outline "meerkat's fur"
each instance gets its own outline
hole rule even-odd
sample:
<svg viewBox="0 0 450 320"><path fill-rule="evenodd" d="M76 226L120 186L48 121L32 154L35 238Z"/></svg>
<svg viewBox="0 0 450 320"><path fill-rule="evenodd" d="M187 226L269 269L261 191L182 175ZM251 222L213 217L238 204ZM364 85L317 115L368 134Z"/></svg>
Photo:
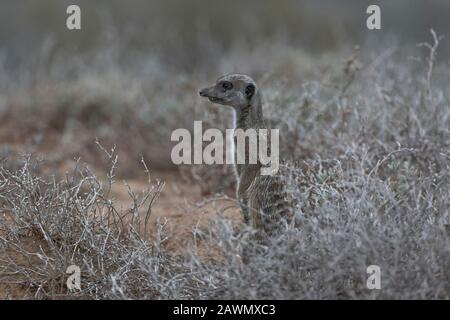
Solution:
<svg viewBox="0 0 450 320"><path fill-rule="evenodd" d="M235 164L235 170L238 182L237 189L237 197L246 223L249 223L259 231L268 234L272 233L280 219L280 215L284 215L286 211L284 207L284 194L283 185L278 176L261 175L261 165L258 160L258 164ZM251 129L269 129L263 117L261 93L253 78L243 74L229 74L219 78L213 86L200 90L200 96L208 98L212 102L224 105L230 106L234 109L235 129L240 129L244 130ZM248 154L249 148L245 148L245 159L250 159ZM235 144L235 154L237 149ZM236 139L235 137L234 142L236 144Z"/></svg>

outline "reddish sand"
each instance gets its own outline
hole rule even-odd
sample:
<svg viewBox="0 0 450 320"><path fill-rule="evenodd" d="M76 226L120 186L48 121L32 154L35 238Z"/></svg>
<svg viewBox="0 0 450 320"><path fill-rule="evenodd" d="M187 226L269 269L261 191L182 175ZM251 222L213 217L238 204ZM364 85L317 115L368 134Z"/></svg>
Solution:
<svg viewBox="0 0 450 320"><path fill-rule="evenodd" d="M201 195L200 187L184 181L176 171L165 171L152 174L152 179L158 179L165 181L165 185L152 210L149 221L149 236L155 236L156 223L158 219L161 223L166 222L165 230L170 235L166 243L166 248L176 254L182 253L189 245L197 245L198 251L206 257L212 253L210 249L207 254L202 242L194 241L194 229L205 230L210 222L219 214L230 220L235 226L242 222L241 216L235 200L226 196L211 196L206 198ZM26 291L22 286L15 284L8 284L0 282L0 299L12 299L35 298L33 290ZM113 186L111 195L118 210L130 208L131 202L127 187L124 182L118 180ZM126 182L135 193L141 193L147 188L146 181L132 180ZM145 216L146 208L143 208L141 216Z"/></svg>

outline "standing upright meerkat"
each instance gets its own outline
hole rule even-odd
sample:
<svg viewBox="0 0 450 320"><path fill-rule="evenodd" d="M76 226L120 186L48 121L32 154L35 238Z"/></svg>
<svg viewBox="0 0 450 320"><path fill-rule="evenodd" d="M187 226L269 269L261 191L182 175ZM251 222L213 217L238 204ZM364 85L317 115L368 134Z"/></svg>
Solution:
<svg viewBox="0 0 450 320"><path fill-rule="evenodd" d="M249 154L249 148L245 147L245 164L234 164L238 182L236 194L246 223L249 223L258 230L266 234L272 234L281 218L288 218L287 214L283 182L278 176L266 175L261 174L262 166L258 158L257 164L248 164ZM235 130L240 129L244 130L253 129L257 130L269 128L263 117L261 92L252 77L242 74L229 74L219 78L213 86L200 90L200 96L208 98L212 102L232 107L234 111L234 122ZM236 145L236 137L234 137L235 157L240 152Z"/></svg>

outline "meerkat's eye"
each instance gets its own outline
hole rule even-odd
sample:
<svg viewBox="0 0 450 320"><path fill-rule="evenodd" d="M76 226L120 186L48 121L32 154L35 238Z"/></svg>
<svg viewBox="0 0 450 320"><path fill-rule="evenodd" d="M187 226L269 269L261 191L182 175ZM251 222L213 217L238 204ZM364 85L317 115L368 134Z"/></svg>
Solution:
<svg viewBox="0 0 450 320"><path fill-rule="evenodd" d="M225 82L222 82L222 88L226 90L231 90L233 87L232 83L227 81L223 81Z"/></svg>

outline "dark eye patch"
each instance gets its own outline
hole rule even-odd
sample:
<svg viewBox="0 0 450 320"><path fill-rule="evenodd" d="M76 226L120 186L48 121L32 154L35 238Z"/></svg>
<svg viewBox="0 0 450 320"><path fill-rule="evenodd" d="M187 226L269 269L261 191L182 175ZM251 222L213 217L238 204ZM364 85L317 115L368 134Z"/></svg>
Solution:
<svg viewBox="0 0 450 320"><path fill-rule="evenodd" d="M233 88L233 84L231 82L227 81L223 81L221 84L222 88L225 90L231 90Z"/></svg>

